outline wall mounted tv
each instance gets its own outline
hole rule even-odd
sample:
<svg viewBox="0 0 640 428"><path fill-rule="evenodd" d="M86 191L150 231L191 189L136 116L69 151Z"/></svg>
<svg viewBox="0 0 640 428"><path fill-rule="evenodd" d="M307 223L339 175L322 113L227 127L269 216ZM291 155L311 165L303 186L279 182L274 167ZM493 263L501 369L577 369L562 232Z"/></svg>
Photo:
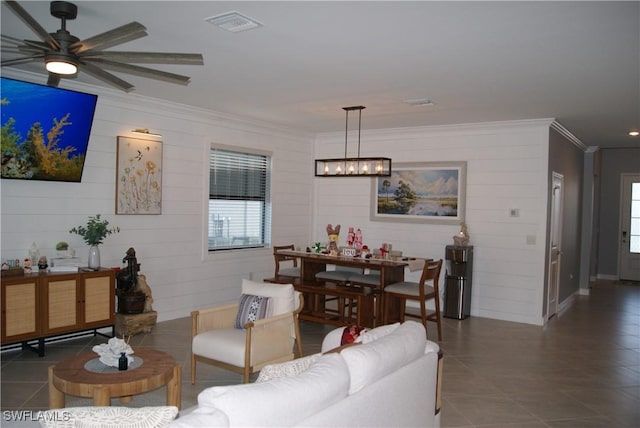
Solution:
<svg viewBox="0 0 640 428"><path fill-rule="evenodd" d="M98 95L89 94L1 77L0 82L0 103L2 125L1 132L1 178L14 179L80 182L82 174Z"/></svg>

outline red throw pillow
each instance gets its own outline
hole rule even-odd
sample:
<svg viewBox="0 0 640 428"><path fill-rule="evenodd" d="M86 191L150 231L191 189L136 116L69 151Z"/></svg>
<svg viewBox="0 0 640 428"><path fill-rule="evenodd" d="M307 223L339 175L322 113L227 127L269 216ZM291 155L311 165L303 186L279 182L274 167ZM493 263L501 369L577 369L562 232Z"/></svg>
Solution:
<svg viewBox="0 0 640 428"><path fill-rule="evenodd" d="M359 336L366 328L361 326L355 325L348 325L344 330L341 339L340 345L344 345L354 343Z"/></svg>

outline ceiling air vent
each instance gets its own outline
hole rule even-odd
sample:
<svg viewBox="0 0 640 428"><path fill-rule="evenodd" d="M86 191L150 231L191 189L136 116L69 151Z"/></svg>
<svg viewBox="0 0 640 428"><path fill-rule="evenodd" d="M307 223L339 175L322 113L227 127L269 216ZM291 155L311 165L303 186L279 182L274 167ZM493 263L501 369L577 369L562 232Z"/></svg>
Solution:
<svg viewBox="0 0 640 428"><path fill-rule="evenodd" d="M414 106L432 106L436 104L434 102L430 100L425 98L420 98L422 99L412 99L404 100L404 103Z"/></svg>
<svg viewBox="0 0 640 428"><path fill-rule="evenodd" d="M234 11L219 15L207 18L206 21L215 25L224 30L236 33L253 29L264 26L259 22Z"/></svg>

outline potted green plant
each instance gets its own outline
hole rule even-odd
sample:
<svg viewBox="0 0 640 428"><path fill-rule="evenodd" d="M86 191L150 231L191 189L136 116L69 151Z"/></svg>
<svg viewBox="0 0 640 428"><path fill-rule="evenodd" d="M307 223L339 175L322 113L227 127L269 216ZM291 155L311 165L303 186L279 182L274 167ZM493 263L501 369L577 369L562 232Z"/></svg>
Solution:
<svg viewBox="0 0 640 428"><path fill-rule="evenodd" d="M98 269L100 266L100 258L99 245L103 243L104 239L108 236L114 233L118 233L120 231L119 227L109 227L109 222L105 219L101 219L101 215L98 214L94 216L90 216L86 225L77 226L71 229L68 233L76 234L82 237L85 243L90 246L88 266L92 269Z"/></svg>

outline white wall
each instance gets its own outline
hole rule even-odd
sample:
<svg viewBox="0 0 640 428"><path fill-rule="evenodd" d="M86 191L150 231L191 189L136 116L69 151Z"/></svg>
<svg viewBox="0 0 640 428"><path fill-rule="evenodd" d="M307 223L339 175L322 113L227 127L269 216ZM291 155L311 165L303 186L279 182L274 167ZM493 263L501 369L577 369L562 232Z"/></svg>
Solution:
<svg viewBox="0 0 640 428"><path fill-rule="evenodd" d="M109 237L101 248L103 266L119 266L127 248L134 247L152 288L160 321L186 316L194 309L237 299L241 277L259 280L272 274L273 262L270 249L238 251L209 255L204 251L205 213L207 194L207 148L212 142L273 151L273 244L294 243L302 247L325 240L327 223L343 225L342 244L349 226L361 227L365 243L373 248L388 241L407 255L440 258L460 226L373 222L369 221L371 182L367 179L312 178L312 159L320 157L339 157L344 151L344 133L322 134L315 138L303 133L158 100L67 82L64 87L99 94L98 103L82 184L1 180L1 258L24 258L31 243L36 242L42 253L52 258L57 241L68 241L84 260L89 251L78 236L67 233L71 227L84 223L89 215L100 213L122 231ZM472 315L542 325L547 196L549 119L518 122L362 131L362 156L389 155L395 162L467 161L466 219L475 249L472 302ZM131 129L145 127L163 134L164 159L162 216L114 215L116 136L132 136ZM509 209L519 209L520 217L510 218ZM34 76L4 74L27 81ZM532 245L527 244L528 237L536 242Z"/></svg>
<svg viewBox="0 0 640 428"><path fill-rule="evenodd" d="M241 278L261 279L274 274L271 249L247 250L208 255L205 250L206 218L205 211L208 194L208 147L212 142L271 151L273 155L272 195L273 213L272 235L274 244L302 243L310 240L312 209L312 136L303 133L167 102L65 81L65 88L98 94L98 102L82 182L77 183L1 180L1 258L24 259L32 242L36 242L42 256L54 257L55 243L66 240L85 261L89 251L79 236L69 234L69 229L86 222L87 217L99 213L122 231L118 234L109 236L101 247L102 265L108 267L121 266L126 249L133 246L152 289L159 321L187 316L192 310L238 299ZM163 198L162 215L114 215L116 136L134 136L130 131L135 128L148 128L163 135ZM23 80L42 81L28 74L11 75L3 71L4 75Z"/></svg>
<svg viewBox="0 0 640 428"><path fill-rule="evenodd" d="M477 316L542 325L547 205L548 146L550 119L517 122L363 131L361 139L361 156L390 156L394 164L408 162L467 161L466 219L474 248L474 261L471 314ZM313 240L326 242L326 224L342 224L340 243L344 245L349 225L362 228L365 244L376 249L383 242L388 242L408 256L443 258L445 246L453 243L452 236L461 230L458 225L414 224L369 221L372 178L328 178L314 178L314 205ZM316 141L316 158L340 157L344 151L344 133L320 134ZM510 209L519 209L519 217L509 217ZM417 274L411 273L407 276L413 279ZM349 143L357 140L350 135Z"/></svg>

